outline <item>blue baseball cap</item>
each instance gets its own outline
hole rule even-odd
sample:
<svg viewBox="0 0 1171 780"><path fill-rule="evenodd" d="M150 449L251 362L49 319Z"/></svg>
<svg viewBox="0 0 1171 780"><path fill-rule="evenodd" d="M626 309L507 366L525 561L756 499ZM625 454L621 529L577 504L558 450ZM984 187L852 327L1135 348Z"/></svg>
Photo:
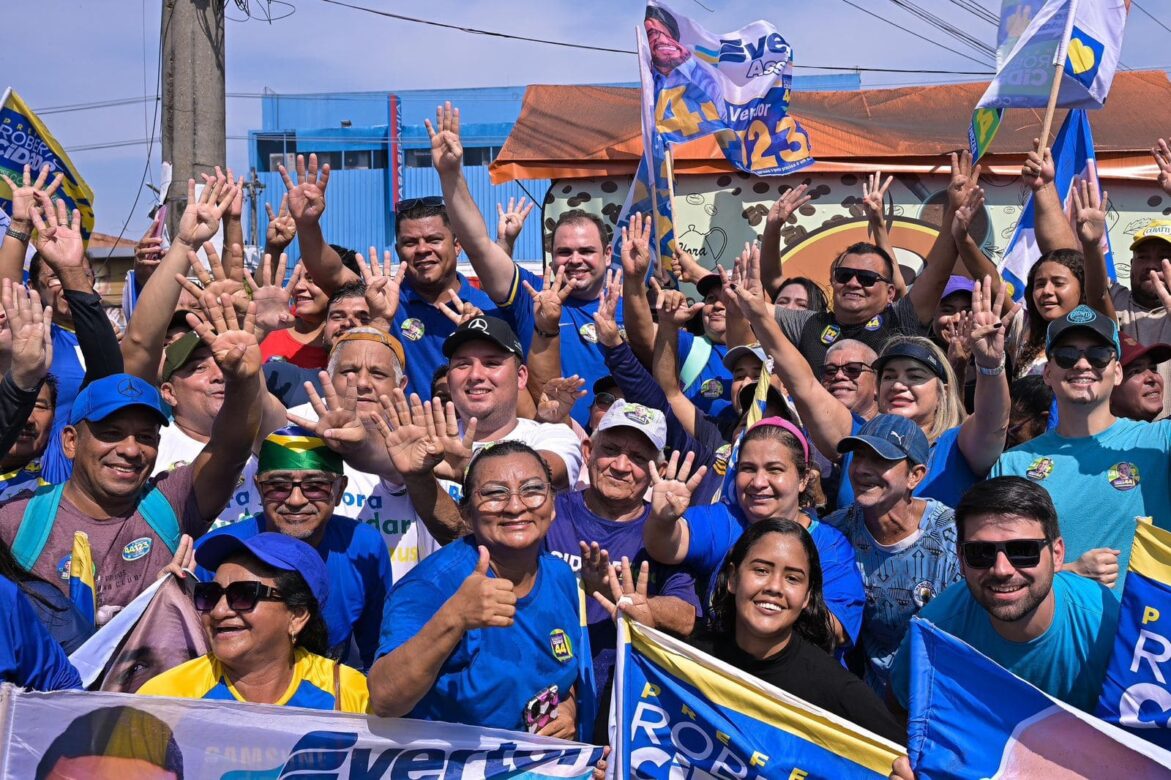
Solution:
<svg viewBox="0 0 1171 780"><path fill-rule="evenodd" d="M857 434L845 437L837 445L838 453L852 452L860 446L870 447L880 458L888 461L909 460L912 465L925 465L929 457L930 448L926 437L918 425L908 418L890 414L880 414L863 425Z"/></svg>
<svg viewBox="0 0 1171 780"><path fill-rule="evenodd" d="M323 608L329 594L329 574L321 555L315 548L300 540L275 532L264 532L245 539L223 532L205 537L195 549L195 560L203 568L214 572L225 560L241 553L249 553L268 566L283 571L291 571L300 574L317 600L319 608Z"/></svg>
<svg viewBox="0 0 1171 780"><path fill-rule="evenodd" d="M125 408L142 407L155 412L161 425L169 425L169 419L160 393L154 385L141 378L125 373L108 375L92 382L80 391L73 403L69 420L69 425L76 425L83 421L98 422Z"/></svg>
<svg viewBox="0 0 1171 780"><path fill-rule="evenodd" d="M1097 337L1115 348L1116 355L1121 356L1122 350L1117 324L1113 319L1098 312L1083 303L1062 317L1050 322L1047 329L1045 350L1048 355L1056 341L1067 333L1074 331L1083 331Z"/></svg>

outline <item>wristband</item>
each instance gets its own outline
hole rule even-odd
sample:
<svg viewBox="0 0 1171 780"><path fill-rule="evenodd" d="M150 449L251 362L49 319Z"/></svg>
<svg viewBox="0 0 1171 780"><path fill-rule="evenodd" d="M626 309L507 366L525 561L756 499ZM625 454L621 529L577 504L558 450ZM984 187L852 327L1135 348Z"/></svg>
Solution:
<svg viewBox="0 0 1171 780"><path fill-rule="evenodd" d="M22 232L15 229L10 225L6 231L6 235L25 243L29 242L31 238L31 234L27 232Z"/></svg>
<svg viewBox="0 0 1171 780"><path fill-rule="evenodd" d="M559 338L559 331L555 331L551 332L544 331L538 328L534 325L534 332L539 335L548 339Z"/></svg>
<svg viewBox="0 0 1171 780"><path fill-rule="evenodd" d="M1003 357L1001 361L996 367L985 367L976 363L976 368L979 374L986 376L998 376L1004 373L1005 367L1005 362Z"/></svg>

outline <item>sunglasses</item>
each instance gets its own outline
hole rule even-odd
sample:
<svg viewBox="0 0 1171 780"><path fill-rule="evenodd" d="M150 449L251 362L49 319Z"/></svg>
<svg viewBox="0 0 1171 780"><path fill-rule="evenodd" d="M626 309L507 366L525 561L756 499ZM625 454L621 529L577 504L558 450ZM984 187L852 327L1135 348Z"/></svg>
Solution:
<svg viewBox="0 0 1171 780"><path fill-rule="evenodd" d="M276 588L264 585L257 581L237 581L225 587L216 582L203 582L194 584L193 599L195 610L204 613L211 612L226 594L229 609L238 612L250 612L261 600L274 601L284 601L283 597Z"/></svg>
<svg viewBox="0 0 1171 780"><path fill-rule="evenodd" d="M1108 366L1116 357L1116 352L1112 346L1096 345L1083 349L1071 346L1063 346L1055 348L1051 351L1050 357L1060 368L1065 370L1072 369L1084 356L1093 369L1102 369Z"/></svg>
<svg viewBox="0 0 1171 780"><path fill-rule="evenodd" d="M862 362L856 361L839 364L824 364L820 369L820 374L823 381L835 378L840 373L844 373L849 380L856 380L864 373L873 373L874 369L870 366Z"/></svg>
<svg viewBox="0 0 1171 780"><path fill-rule="evenodd" d="M1042 550L1052 543L1049 539L1019 539L1003 542L964 542L961 547L964 563L972 569L989 569L995 565L999 553L1003 552L1011 565L1018 569L1032 568L1039 564Z"/></svg>
<svg viewBox="0 0 1171 780"><path fill-rule="evenodd" d="M319 501L332 498L336 480L320 478L311 478L302 480L274 479L259 481L259 489L263 498L270 501L282 501L288 498L295 488L299 488L303 496L310 501Z"/></svg>
<svg viewBox="0 0 1171 780"><path fill-rule="evenodd" d="M442 196L423 196L425 197L407 198L398 201L395 207L395 213L402 214L419 207L428 206L426 207L440 206L444 205L444 200Z"/></svg>
<svg viewBox="0 0 1171 780"><path fill-rule="evenodd" d="M833 276L834 282L840 285L845 285L849 283L851 279L857 279L858 283L864 288L868 288L873 287L876 283L881 282L889 284L891 280L875 272L863 269L845 268L838 268L834 269Z"/></svg>
<svg viewBox="0 0 1171 780"><path fill-rule="evenodd" d="M600 392L595 395L594 402L599 408L607 409L617 401L617 397L614 394L606 392Z"/></svg>

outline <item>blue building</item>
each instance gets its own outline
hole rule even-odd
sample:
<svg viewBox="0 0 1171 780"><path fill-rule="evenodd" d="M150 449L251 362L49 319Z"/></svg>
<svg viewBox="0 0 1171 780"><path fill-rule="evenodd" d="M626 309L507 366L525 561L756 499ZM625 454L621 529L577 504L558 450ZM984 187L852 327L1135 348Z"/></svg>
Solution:
<svg viewBox="0 0 1171 780"><path fill-rule="evenodd" d="M491 185L488 167L507 138L521 109L525 87L312 94L267 94L262 100L262 128L249 132L249 161L264 186L259 203L260 244L267 221L264 201L277 210L285 190L277 166L283 163L292 172L297 154L317 153L319 161L332 165L322 228L328 241L364 252L372 246L380 250L393 248L393 204L402 199L441 194L438 176L431 164L430 143L423 120L434 119L436 107L446 100L460 108L465 174L470 189L494 237L498 202L506 205L511 198L529 197L540 206L551 183L546 179ZM531 215L513 251L517 260L541 263L543 256L539 212ZM795 77L795 91L857 90L861 87L858 74ZM291 259L300 257L296 242L288 249Z"/></svg>

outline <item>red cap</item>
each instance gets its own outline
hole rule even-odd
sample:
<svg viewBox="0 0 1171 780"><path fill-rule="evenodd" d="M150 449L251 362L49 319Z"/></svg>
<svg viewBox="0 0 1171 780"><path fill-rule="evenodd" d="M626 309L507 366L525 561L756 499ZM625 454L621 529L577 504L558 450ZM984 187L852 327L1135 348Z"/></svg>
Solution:
<svg viewBox="0 0 1171 780"><path fill-rule="evenodd" d="M1120 334L1121 351L1120 362L1124 368L1144 355L1148 355L1156 366L1171 359L1171 345L1163 343L1157 343L1144 346L1128 334Z"/></svg>

